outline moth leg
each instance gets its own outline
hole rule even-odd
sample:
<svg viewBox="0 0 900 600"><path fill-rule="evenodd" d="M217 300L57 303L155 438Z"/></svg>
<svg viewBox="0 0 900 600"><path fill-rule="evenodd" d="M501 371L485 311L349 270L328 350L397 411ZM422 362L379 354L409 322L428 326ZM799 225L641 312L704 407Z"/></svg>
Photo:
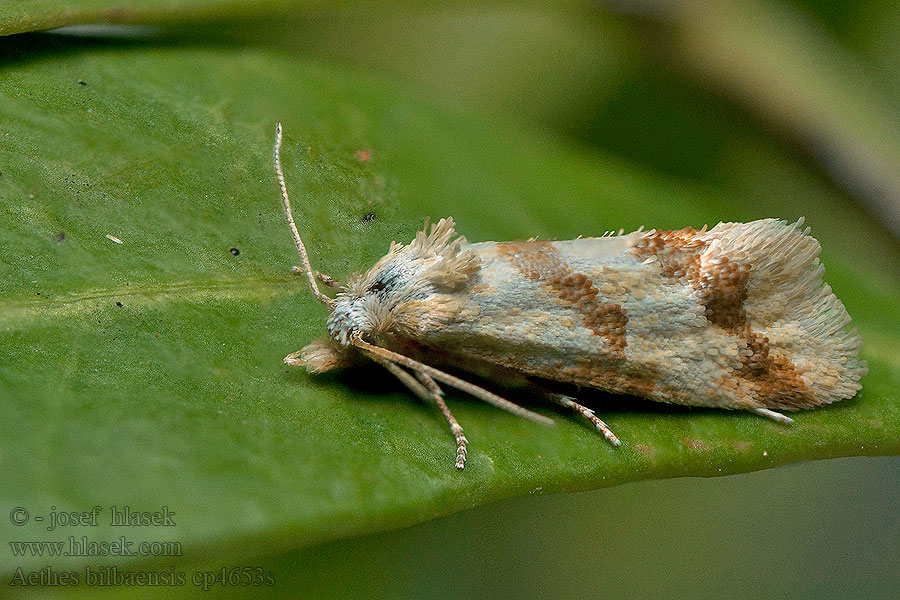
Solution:
<svg viewBox="0 0 900 600"><path fill-rule="evenodd" d="M366 355L374 359L377 356L416 371L420 371L427 374L436 380L444 383L515 415L546 425L554 425L554 422L550 419L511 402L485 389L406 356L367 342L357 335L351 335L350 343L355 346L365 351Z"/></svg>
<svg viewBox="0 0 900 600"><path fill-rule="evenodd" d="M778 422L786 424L793 424L793 419L775 411L765 408L756 408L751 411L758 415L766 417Z"/></svg>
<svg viewBox="0 0 900 600"><path fill-rule="evenodd" d="M316 278L322 283L328 287L332 288L339 287L340 284L332 277L326 274L316 271Z"/></svg>
<svg viewBox="0 0 900 600"><path fill-rule="evenodd" d="M334 288L340 286L339 282L332 277L318 271L314 271L316 279L327 287ZM291 267L291 272L293 275L304 276L306 273L303 267L295 265Z"/></svg>
<svg viewBox="0 0 900 600"><path fill-rule="evenodd" d="M430 400L435 402L449 424L457 443L456 469L460 470L465 468L467 439L463 433L462 429L450 411L443 399L443 392L431 378L424 374L424 379L420 376L418 381L407 372L392 362L379 356L371 356L374 360L383 366L394 375L415 394L424 401L428 402Z"/></svg>
<svg viewBox="0 0 900 600"><path fill-rule="evenodd" d="M421 371L415 371L416 377L430 393L432 398L441 411L449 425L457 443L457 450L456 469L463 469L465 465L468 441L461 427L446 404L443 399L443 391L435 381L427 374Z"/></svg>
<svg viewBox="0 0 900 600"><path fill-rule="evenodd" d="M621 442L605 423L595 415L594 411L576 402L575 399L569 396L553 392L545 391L545 395L552 401L558 404L574 411L586 419L599 431L609 443L616 447L620 446Z"/></svg>

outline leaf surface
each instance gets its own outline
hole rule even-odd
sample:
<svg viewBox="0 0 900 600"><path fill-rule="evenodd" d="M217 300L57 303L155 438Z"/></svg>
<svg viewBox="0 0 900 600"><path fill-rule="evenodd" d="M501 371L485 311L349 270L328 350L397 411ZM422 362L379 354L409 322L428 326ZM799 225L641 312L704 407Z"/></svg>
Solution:
<svg viewBox="0 0 900 600"><path fill-rule="evenodd" d="M176 529L141 530L144 539L179 539L188 554L268 552L412 523L498 499L529 493L593 488L649 478L736 473L808 459L900 453L900 286L891 274L900 254L896 243L857 209L836 202L830 211L812 212L803 198L772 196L756 206L698 191L595 153L434 107L420 97L372 78L270 52L217 46L157 47L149 44L89 46L32 35L16 41L19 54L0 65L0 211L0 344L0 454L9 474L0 481L3 506L25 506L33 515L114 506L176 511ZM298 222L317 269L340 278L374 263L394 240L408 242L426 217L453 216L469 240L575 237L642 225L664 228L775 216L793 220L804 213L824 248L827 280L847 306L863 336L870 372L858 397L825 409L801 413L790 428L751 415L665 406L597 393L585 397L624 442L615 450L578 420L549 406L528 405L558 421L553 429L535 425L453 392L447 398L471 443L466 471L453 470L454 441L436 408L421 405L377 368L318 377L282 366L282 357L324 334L324 312L289 269L298 260L281 212L270 160L274 121L285 126L284 164ZM3 539L59 539L34 522L16 528L3 519ZM880 250L876 260L857 247L867 235ZM98 526L91 538L115 540L121 531ZM35 556L18 562L36 568L47 560ZM84 558L68 557L59 564L79 564Z"/></svg>

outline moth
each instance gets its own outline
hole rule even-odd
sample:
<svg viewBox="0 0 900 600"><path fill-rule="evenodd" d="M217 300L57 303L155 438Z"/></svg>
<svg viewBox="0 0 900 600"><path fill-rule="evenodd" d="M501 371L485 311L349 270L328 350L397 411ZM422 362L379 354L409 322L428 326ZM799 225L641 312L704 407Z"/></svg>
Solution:
<svg viewBox="0 0 900 600"><path fill-rule="evenodd" d="M442 383L517 415L548 425L551 420L445 371L454 368L512 387L528 385L586 419L615 447L621 443L608 426L574 397L557 391L561 383L568 389L594 388L668 403L749 411L785 424L793 420L781 413L825 405L854 396L868 368L858 357L862 341L856 330L846 331L851 316L822 278L824 268L818 259L820 245L801 224L772 219L674 231L646 230L561 241L470 242L456 234L453 219L446 218L423 230L407 245L392 243L387 254L368 271L351 276L334 299L321 291L293 218L280 160L282 128L277 124L274 163L286 217L303 265L294 269L307 277L314 296L329 310L326 326L329 336L285 357L284 362L318 374L368 359L385 367L418 397L437 404L457 441L456 469L465 467L468 440L443 399Z"/></svg>

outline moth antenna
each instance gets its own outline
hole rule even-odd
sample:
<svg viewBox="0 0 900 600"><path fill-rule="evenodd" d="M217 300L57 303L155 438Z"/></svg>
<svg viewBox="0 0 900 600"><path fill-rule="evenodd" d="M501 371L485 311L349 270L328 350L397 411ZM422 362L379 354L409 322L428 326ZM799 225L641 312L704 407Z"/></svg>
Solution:
<svg viewBox="0 0 900 600"><path fill-rule="evenodd" d="M546 425L554 425L552 420L509 401L485 389L420 362L406 356L369 343L361 339L356 333L350 336L351 344L365 351L367 354L377 356L430 376L434 379L460 390L510 413Z"/></svg>
<svg viewBox="0 0 900 600"><path fill-rule="evenodd" d="M303 270L307 276L313 293L316 299L332 310L334 301L319 290L306 250L294 221L281 164L280 157L280 150L283 138L281 122L276 124L276 135L273 153L276 176L280 187L282 201L286 217L296 246L300 254L303 265Z"/></svg>

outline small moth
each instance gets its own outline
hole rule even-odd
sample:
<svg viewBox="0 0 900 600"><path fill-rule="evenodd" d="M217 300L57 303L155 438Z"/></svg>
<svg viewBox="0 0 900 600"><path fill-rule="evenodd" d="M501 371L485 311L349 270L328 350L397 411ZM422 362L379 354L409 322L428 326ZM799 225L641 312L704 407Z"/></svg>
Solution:
<svg viewBox="0 0 900 600"><path fill-rule="evenodd" d="M854 396L868 368L858 357L862 340L856 330L845 331L851 317L822 278L824 270L818 259L820 245L801 224L772 219L674 231L653 230L564 241L469 242L455 233L453 219L446 218L418 233L409 245L392 243L387 254L369 270L352 276L334 299L321 292L292 215L280 161L281 125L277 124L274 161L285 214L303 265L294 269L308 278L313 294L329 310L326 326L329 336L285 357L284 362L317 373L351 365L362 357L383 365L416 395L439 406L457 441L456 469L466 465L467 438L443 399L441 384L451 386L512 413L544 424L552 421L441 369L451 367L502 383L508 387L526 385L543 392L547 398L583 416L615 447L621 442L594 412L554 388L594 388L668 403L745 410L788 424L793 420L779 412L816 407ZM323 283L333 284L331 277L318 275Z"/></svg>

